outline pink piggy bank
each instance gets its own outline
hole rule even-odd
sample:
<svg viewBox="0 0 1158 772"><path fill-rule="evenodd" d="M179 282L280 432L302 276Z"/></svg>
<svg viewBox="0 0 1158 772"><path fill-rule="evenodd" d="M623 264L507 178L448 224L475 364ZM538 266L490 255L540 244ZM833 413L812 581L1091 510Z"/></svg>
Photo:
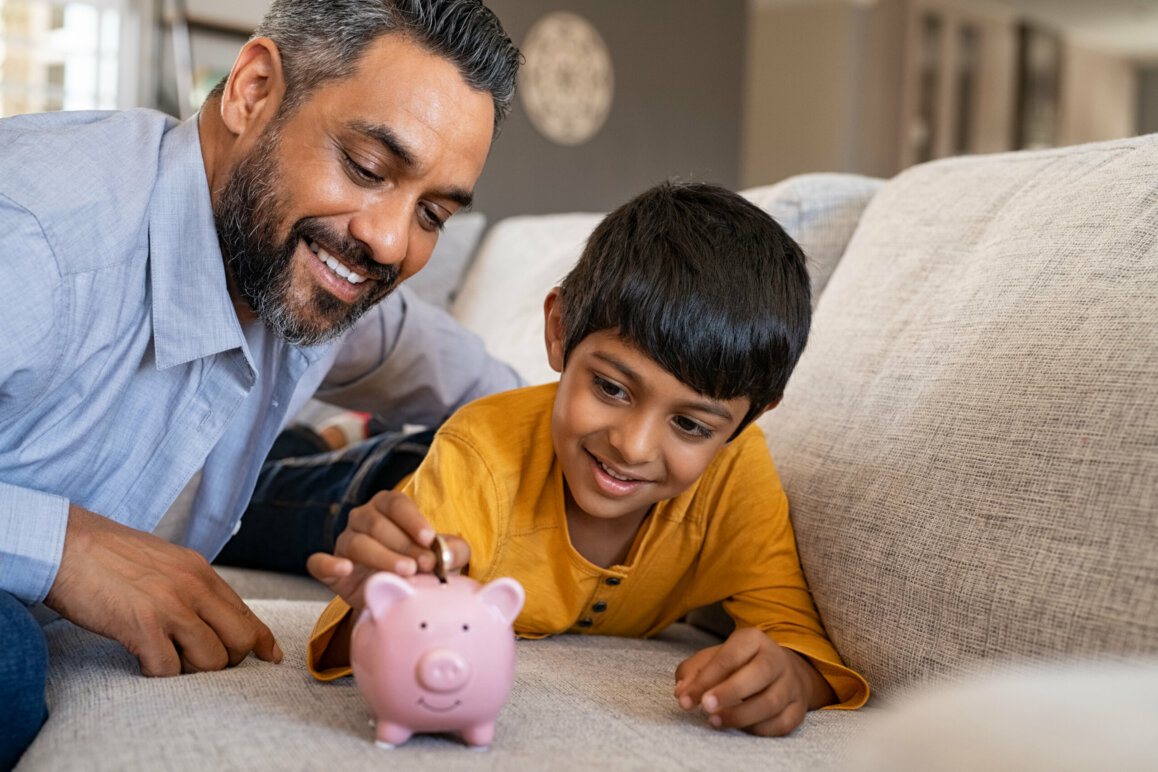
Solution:
<svg viewBox="0 0 1158 772"><path fill-rule="evenodd" d="M428 573L405 579L388 572L381 572L368 579L364 590L365 608L352 633L350 656L355 679L376 720L376 744L389 749L408 740L415 732L458 732L469 746L484 748L492 743L495 721L513 685L516 655L512 624L526 599L522 586L513 578L501 578L484 585L468 577L452 574L444 584Z"/></svg>

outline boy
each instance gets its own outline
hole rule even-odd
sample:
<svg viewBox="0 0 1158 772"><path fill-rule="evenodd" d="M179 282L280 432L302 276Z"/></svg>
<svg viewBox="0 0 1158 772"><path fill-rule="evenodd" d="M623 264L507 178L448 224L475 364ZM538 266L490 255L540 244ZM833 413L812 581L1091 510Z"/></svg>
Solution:
<svg viewBox="0 0 1158 772"><path fill-rule="evenodd" d="M666 183L648 191L611 213L592 234L577 265L544 302L548 358L561 380L481 399L457 411L440 429L425 460L397 495L382 494L352 513L333 555L311 555L309 570L339 594L316 625L309 652L310 668L321 679L348 674L348 638L366 576L382 568L406 575L434 567L430 547L436 531L449 533L455 566L482 582L511 575L525 586L528 599L514 627L526 639L567 632L651 636L695 608L721 599L738 627L722 644L697 653L677 667L675 697L685 710L700 704L715 727L738 727L760 735L787 735L809 710L826 706L859 707L869 696L865 680L843 666L822 629L800 568L786 502L756 417L777 404L807 339L810 315L809 280L800 249L767 214L741 197L715 185Z"/></svg>

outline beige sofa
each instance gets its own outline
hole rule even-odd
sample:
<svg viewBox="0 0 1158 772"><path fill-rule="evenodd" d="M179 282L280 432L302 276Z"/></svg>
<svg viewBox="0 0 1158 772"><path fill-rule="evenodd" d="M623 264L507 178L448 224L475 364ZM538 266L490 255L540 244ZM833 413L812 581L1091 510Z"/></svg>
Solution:
<svg viewBox="0 0 1158 772"><path fill-rule="evenodd" d="M287 657L279 666L251 659L226 672L147 681L121 647L59 621L51 624L50 721L20 764L19 770L350 769L644 770L661 769L1155 769L1158 659L1158 136L1060 150L957 159L917 166L886 182L844 175L805 175L747 193L782 221L809 252L818 293L812 338L781 406L761 420L790 498L803 566L829 634L842 654L875 688L864 711L816 711L788 738L766 739L710 729L701 714L680 712L671 696L675 664L715 638L684 623L651 641L572 636L519 644L516 682L490 751L478 754L445 737L417 737L393 752L374 748L367 710L350 679L318 684L305 671L303 645L327 593L307 579L222 570L275 632ZM598 215L574 214L506 219L489 229L451 307L456 315L534 381L549 379L541 344L541 296L565 273Z"/></svg>

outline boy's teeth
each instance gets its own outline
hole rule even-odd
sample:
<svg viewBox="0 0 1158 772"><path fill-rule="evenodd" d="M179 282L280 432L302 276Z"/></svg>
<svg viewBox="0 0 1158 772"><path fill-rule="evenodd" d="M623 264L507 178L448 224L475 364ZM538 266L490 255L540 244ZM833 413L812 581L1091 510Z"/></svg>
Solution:
<svg viewBox="0 0 1158 772"><path fill-rule="evenodd" d="M310 249L319 259L337 275L352 284L358 284L366 281L365 277L350 270L343 265L321 248L315 242L307 242Z"/></svg>
<svg viewBox="0 0 1158 772"><path fill-rule="evenodd" d="M600 465L604 472L615 479L622 481L630 481L632 478L625 477L620 475L613 471L600 461Z"/></svg>

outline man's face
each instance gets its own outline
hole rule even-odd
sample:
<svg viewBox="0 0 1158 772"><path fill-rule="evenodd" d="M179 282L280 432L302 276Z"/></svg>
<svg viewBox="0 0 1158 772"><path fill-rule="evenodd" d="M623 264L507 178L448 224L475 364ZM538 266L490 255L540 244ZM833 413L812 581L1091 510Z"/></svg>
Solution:
<svg viewBox="0 0 1158 772"><path fill-rule="evenodd" d="M314 346L338 334L428 261L444 221L468 203L490 147L494 118L492 95L468 87L453 64L400 37L390 34L370 45L353 77L324 84L288 118L273 120L234 169L221 194L216 209L217 228L236 293L275 332L293 343Z"/></svg>

